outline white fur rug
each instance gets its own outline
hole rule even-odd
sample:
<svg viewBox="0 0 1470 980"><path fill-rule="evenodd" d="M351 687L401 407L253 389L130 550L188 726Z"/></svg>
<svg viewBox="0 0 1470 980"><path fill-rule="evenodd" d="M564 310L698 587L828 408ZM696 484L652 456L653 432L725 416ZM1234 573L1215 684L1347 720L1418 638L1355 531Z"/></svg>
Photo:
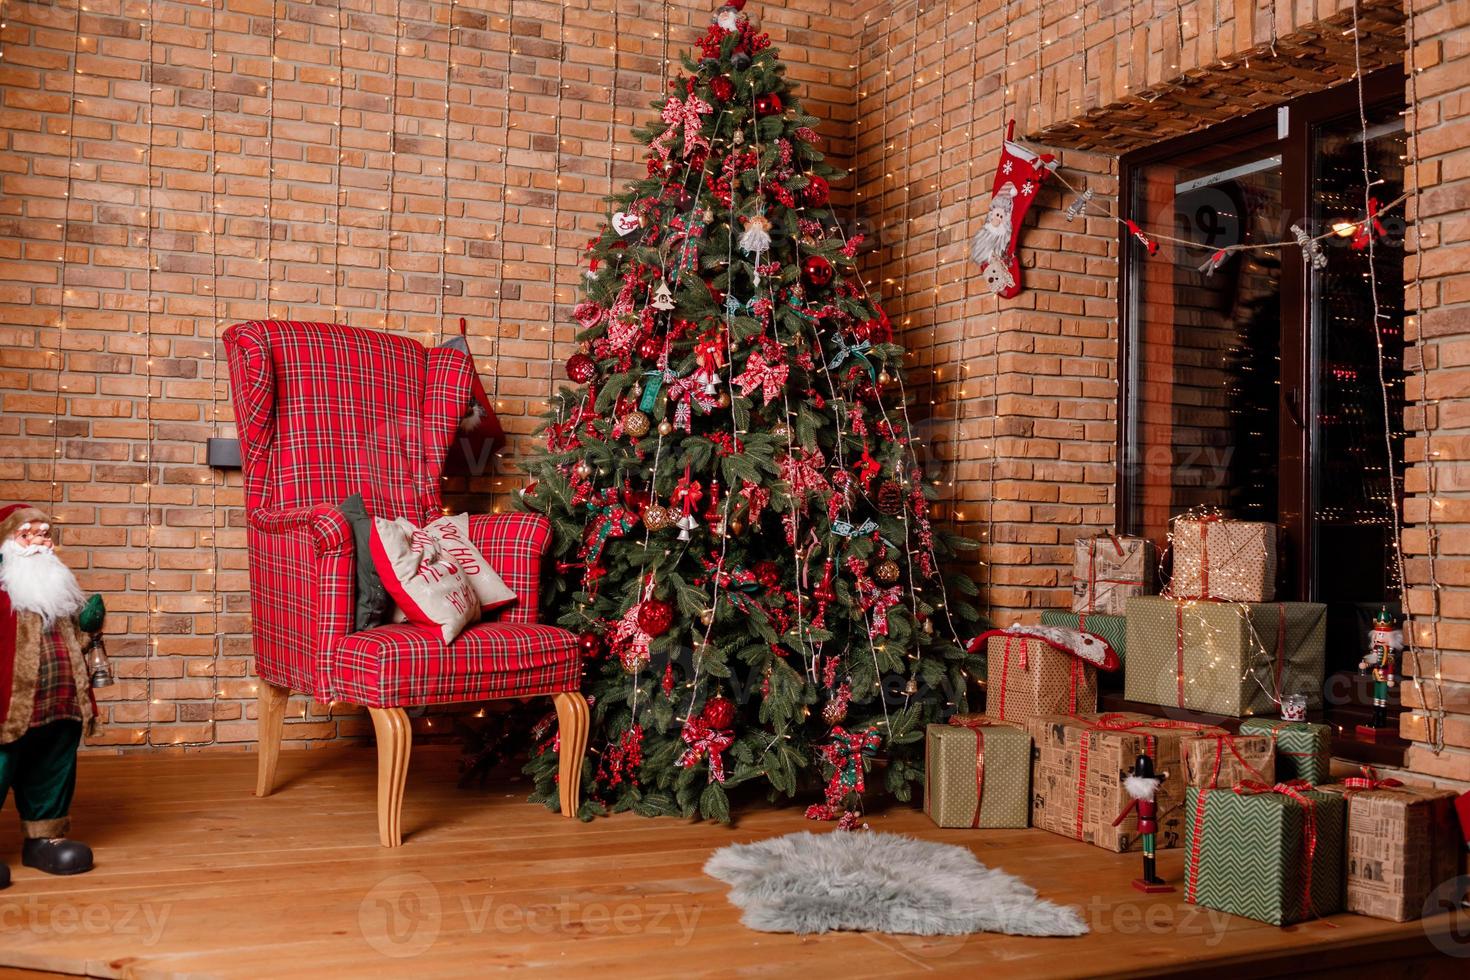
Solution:
<svg viewBox="0 0 1470 980"><path fill-rule="evenodd" d="M968 849L888 833L835 831L821 834L801 832L748 844L729 845L715 852L704 866L705 873L732 886L728 898L743 911L742 922L751 929L770 932L817 933L835 930L860 930L895 934L946 935L992 932L1032 936L1079 936L1089 931L1078 910L1039 899L1034 889L1012 875L983 866Z"/></svg>

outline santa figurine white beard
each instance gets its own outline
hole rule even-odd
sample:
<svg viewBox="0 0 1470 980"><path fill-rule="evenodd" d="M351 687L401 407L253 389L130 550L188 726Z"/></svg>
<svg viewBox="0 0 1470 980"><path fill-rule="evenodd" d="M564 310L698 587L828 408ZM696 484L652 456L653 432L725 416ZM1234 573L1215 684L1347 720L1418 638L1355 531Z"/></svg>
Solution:
<svg viewBox="0 0 1470 980"><path fill-rule="evenodd" d="M983 266L997 260L1003 262L1008 252L1012 236L1012 218L1014 207L1014 191L1008 183L1002 190L994 195L988 209L986 220L973 239L971 255L973 260Z"/></svg>
<svg viewBox="0 0 1470 980"><path fill-rule="evenodd" d="M30 612L41 616L43 628L50 629L57 621L78 614L87 599L79 586L73 573L48 545L23 546L13 538L0 544L0 588L8 594L12 607L19 612Z"/></svg>

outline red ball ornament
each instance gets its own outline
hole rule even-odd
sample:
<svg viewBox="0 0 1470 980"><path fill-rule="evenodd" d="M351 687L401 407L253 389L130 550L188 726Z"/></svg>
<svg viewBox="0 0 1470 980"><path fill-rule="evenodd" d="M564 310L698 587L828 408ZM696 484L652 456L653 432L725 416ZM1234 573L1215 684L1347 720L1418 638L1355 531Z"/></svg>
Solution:
<svg viewBox="0 0 1470 980"><path fill-rule="evenodd" d="M814 174L809 176L809 182L802 192L803 198L806 204L813 207L821 207L827 205L830 199L830 185L826 179Z"/></svg>
<svg viewBox="0 0 1470 980"><path fill-rule="evenodd" d="M832 264L824 257L817 255L810 255L802 261L802 279L807 285L819 288L828 286L833 281L834 271Z"/></svg>
<svg viewBox="0 0 1470 980"><path fill-rule="evenodd" d="M774 561L763 560L755 563L750 569L758 583L767 590L773 589L780 584L781 576L779 568Z"/></svg>
<svg viewBox="0 0 1470 980"><path fill-rule="evenodd" d="M637 624L639 629L651 636L659 636L666 632L671 626L673 617L673 609L670 603L657 599L649 599L640 604L637 616Z"/></svg>
<svg viewBox="0 0 1470 980"><path fill-rule="evenodd" d="M712 93L720 102L728 102L733 95L733 82L726 76L721 75L712 79L710 84Z"/></svg>
<svg viewBox="0 0 1470 980"><path fill-rule="evenodd" d="M579 352L571 356L566 363L567 376L573 381L580 384L585 384L595 377L597 369L596 363L589 355Z"/></svg>
<svg viewBox="0 0 1470 980"><path fill-rule="evenodd" d="M706 701L702 711L702 720L711 728L721 730L730 728L734 721L736 709L735 704L729 699L721 695L717 694Z"/></svg>
<svg viewBox="0 0 1470 980"><path fill-rule="evenodd" d="M590 659L600 655L602 647L602 639L598 633L588 631L581 634L578 639L578 647L584 657Z"/></svg>
<svg viewBox="0 0 1470 980"><path fill-rule="evenodd" d="M638 343L637 350L639 357L650 361L655 360L661 355L664 345L661 339L651 336L643 336Z"/></svg>
<svg viewBox="0 0 1470 980"><path fill-rule="evenodd" d="M771 93L762 95L756 97L754 104L755 111L758 116L769 116L781 113L784 107L778 94Z"/></svg>

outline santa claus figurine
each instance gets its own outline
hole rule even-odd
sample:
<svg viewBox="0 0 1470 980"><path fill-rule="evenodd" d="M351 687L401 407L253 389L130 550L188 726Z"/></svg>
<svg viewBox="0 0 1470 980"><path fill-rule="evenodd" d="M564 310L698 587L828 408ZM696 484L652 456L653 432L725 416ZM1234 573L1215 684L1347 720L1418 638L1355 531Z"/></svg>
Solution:
<svg viewBox="0 0 1470 980"><path fill-rule="evenodd" d="M38 509L23 505L0 506L0 803L12 790L24 833L22 864L51 874L66 875L90 871L94 860L89 846L66 837L75 782L76 754L84 731L96 727L97 711L82 650L83 634L77 618L84 608L101 608L95 597L90 605L69 568L55 554L48 517ZM0 888L10 883L9 868L0 863Z"/></svg>

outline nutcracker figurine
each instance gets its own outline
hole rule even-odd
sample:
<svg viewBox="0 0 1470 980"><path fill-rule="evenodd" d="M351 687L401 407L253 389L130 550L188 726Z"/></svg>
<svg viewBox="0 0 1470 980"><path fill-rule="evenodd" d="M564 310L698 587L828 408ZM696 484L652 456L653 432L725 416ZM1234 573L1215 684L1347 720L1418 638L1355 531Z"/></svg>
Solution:
<svg viewBox="0 0 1470 980"><path fill-rule="evenodd" d="M1401 630L1395 629L1391 615L1382 608L1375 618L1373 627L1370 633L1370 648L1368 654L1360 663L1360 671L1371 674L1373 681L1373 712L1371 725L1357 725L1357 733L1366 738L1376 738L1388 728L1387 713L1389 691L1396 685L1398 676L1398 656L1403 644Z"/></svg>
<svg viewBox="0 0 1470 980"><path fill-rule="evenodd" d="M1131 799L1128 805L1112 823L1115 827L1121 824L1132 810L1137 812L1137 829L1143 852L1143 875L1132 882L1134 888L1145 893L1160 893L1176 891L1157 876L1155 863L1157 823L1157 808L1156 795L1159 787L1168 776L1167 772L1155 775L1153 760L1147 754L1139 754L1132 772L1120 772L1124 787Z"/></svg>

